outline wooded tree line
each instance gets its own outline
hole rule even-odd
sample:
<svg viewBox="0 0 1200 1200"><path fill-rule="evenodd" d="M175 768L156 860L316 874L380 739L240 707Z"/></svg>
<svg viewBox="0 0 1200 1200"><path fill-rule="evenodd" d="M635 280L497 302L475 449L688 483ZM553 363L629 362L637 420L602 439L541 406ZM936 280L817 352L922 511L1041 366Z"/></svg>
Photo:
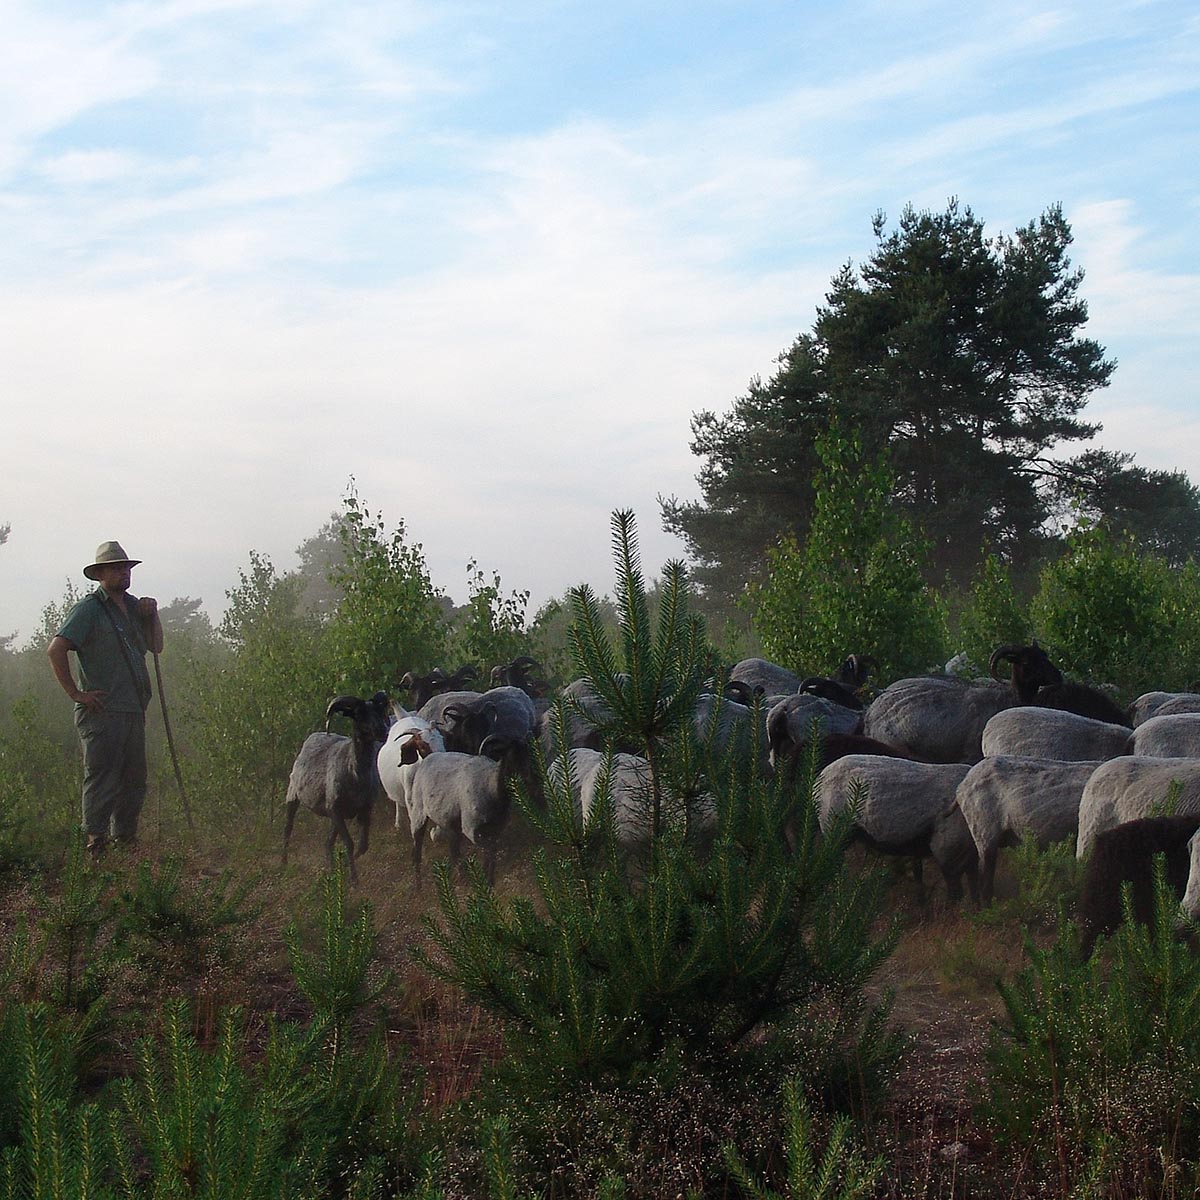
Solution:
<svg viewBox="0 0 1200 1200"><path fill-rule="evenodd" d="M780 355L776 372L766 381L756 377L727 413L700 411L692 419L692 450L700 459L700 500L661 499L663 523L686 541L709 611L728 615L747 583L761 583L780 537L806 541L817 506L818 440L833 425L854 434L862 464L886 458L893 475L890 502L928 540L927 579L964 585L989 553L999 554L1021 580L1062 547L1065 532L1081 519L1101 522L1173 564L1189 559L1200 535L1200 492L1183 473L1139 468L1127 452L1090 448L1071 455L1070 449L1101 430L1083 414L1091 394L1107 385L1117 365L1097 342L1082 335L1089 311L1080 291L1084 274L1068 258L1071 230L1058 204L1012 234L989 237L971 210L951 200L943 213L906 208L892 230L881 213L874 218L875 249L860 267L848 262L834 277L813 326Z"/></svg>

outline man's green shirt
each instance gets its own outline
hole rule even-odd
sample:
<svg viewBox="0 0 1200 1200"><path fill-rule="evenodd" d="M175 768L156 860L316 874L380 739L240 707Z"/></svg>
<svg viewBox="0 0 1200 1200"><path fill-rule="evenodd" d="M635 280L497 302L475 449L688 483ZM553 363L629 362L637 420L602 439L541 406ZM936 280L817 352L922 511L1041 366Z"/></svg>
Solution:
<svg viewBox="0 0 1200 1200"><path fill-rule="evenodd" d="M145 658L148 648L144 638L142 624L137 615L138 599L130 594L125 594L126 614L100 586L71 610L58 634L71 643L77 652L81 671L80 688L85 691L101 689L106 692L105 709L114 712L144 712L150 701L151 687Z"/></svg>

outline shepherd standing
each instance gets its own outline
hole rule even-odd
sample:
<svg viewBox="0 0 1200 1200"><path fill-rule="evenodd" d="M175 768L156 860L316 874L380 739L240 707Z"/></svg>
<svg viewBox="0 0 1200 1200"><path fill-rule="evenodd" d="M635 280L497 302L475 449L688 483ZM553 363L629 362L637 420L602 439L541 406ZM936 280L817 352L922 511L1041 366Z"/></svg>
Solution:
<svg viewBox="0 0 1200 1200"><path fill-rule="evenodd" d="M85 768L82 803L83 824L90 854L99 858L109 837L128 845L136 844L138 823L146 791L145 713L151 698L151 682L144 658L148 650L158 655L163 647L163 633L156 599L130 595L131 571L141 560L130 559L116 540L100 544L93 563L84 568L84 576L100 585L73 608L47 650L56 679L75 705L75 722L82 743ZM78 686L72 674L68 654L77 653L80 679Z"/></svg>

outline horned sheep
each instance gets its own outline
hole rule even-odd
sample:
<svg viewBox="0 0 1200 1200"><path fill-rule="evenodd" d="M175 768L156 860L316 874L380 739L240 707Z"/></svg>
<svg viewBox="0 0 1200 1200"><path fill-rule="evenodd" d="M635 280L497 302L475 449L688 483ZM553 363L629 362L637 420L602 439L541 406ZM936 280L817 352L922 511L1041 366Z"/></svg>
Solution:
<svg viewBox="0 0 1200 1200"><path fill-rule="evenodd" d="M451 866L458 862L463 837L482 852L484 873L489 882L494 882L498 839L508 819L511 809L510 780L519 777L529 782L529 751L525 743L505 742L497 761L487 756L448 751L426 755L412 773L405 794L413 843L412 856L415 880L420 883L424 836L430 826L448 839Z"/></svg>
<svg viewBox="0 0 1200 1200"><path fill-rule="evenodd" d="M282 862L287 863L288 847L296 814L301 805L330 820L331 828L325 849L332 870L335 840L340 837L345 845L350 878L357 881L355 858L367 854L371 813L380 785L376 759L379 747L388 734L388 697L380 692L367 701L347 694L331 700L326 713L326 725L335 713L349 716L354 723L351 737L316 731L305 739L292 766L285 800L286 810ZM357 851L345 822L355 818L361 827Z"/></svg>

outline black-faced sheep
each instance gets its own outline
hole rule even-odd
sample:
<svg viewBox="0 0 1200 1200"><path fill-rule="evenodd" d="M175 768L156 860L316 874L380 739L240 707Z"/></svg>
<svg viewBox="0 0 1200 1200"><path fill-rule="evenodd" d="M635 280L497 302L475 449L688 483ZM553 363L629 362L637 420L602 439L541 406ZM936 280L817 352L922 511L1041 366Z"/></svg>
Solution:
<svg viewBox="0 0 1200 1200"><path fill-rule="evenodd" d="M418 713L442 733L447 751L471 754L481 753L487 744L499 748L509 743L528 744L536 728L538 716L533 700L518 687L504 686L483 692L450 692L436 695Z"/></svg>
<svg viewBox="0 0 1200 1200"><path fill-rule="evenodd" d="M472 665L462 665L451 675L447 675L441 667L435 667L428 674L418 675L411 671L407 672L400 682L400 687L408 690L410 694L409 708L415 712L424 707L434 696L445 692L461 690L469 683L477 679L478 673Z"/></svg>
<svg viewBox="0 0 1200 1200"><path fill-rule="evenodd" d="M370 701L347 695L335 698L327 707L326 724L334 714L348 715L354 722L351 738L326 732L315 732L306 738L292 766L285 800L286 812L282 859L285 864L296 812L301 805L330 820L332 826L326 845L327 859L332 870L334 842L340 836L346 848L350 878L357 881L356 858L367 854L371 813L380 785L376 762L378 750L388 733L388 704L386 695L378 693ZM357 852L345 822L357 818L361 830Z"/></svg>
<svg viewBox="0 0 1200 1200"><path fill-rule="evenodd" d="M1004 645L994 649L989 662L989 672L993 679L1000 680L999 664L1007 661L1011 667L1011 683L1021 703L1070 711L1099 721L1132 727L1130 717L1105 693L1091 686L1063 679L1062 675L1035 640L1029 645Z"/></svg>
<svg viewBox="0 0 1200 1200"><path fill-rule="evenodd" d="M498 838L509 818L512 803L508 781L518 778L529 784L530 753L525 743L507 742L497 761L484 756L448 751L426 755L411 774L405 794L413 842L412 859L416 881L420 882L423 844L426 831L431 826L448 840L451 865L457 865L463 837L482 852L484 872L489 882L494 882Z"/></svg>
<svg viewBox="0 0 1200 1200"><path fill-rule="evenodd" d="M1200 814L1139 819L1116 826L1101 833L1095 838L1085 872L1077 916L1084 952L1090 954L1097 937L1113 933L1123 921L1122 884L1130 883L1133 916L1142 924L1151 923L1154 913L1154 859L1157 854L1164 854L1166 881L1177 896L1183 899L1188 886L1191 867L1191 843L1200 827Z"/></svg>

